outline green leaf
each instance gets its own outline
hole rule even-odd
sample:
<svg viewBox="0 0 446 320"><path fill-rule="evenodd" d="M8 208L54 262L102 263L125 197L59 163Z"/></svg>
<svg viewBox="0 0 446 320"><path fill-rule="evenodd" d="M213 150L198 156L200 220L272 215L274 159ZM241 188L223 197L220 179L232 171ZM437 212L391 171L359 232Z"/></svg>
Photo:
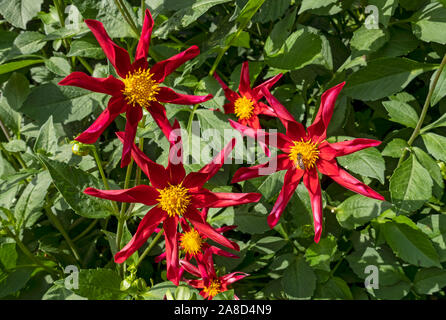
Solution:
<svg viewBox="0 0 446 320"><path fill-rule="evenodd" d="M299 13L300 14L308 10L315 9L317 9L325 7L335 3L339 1L337 0L303 0L300 8Z"/></svg>
<svg viewBox="0 0 446 320"><path fill-rule="evenodd" d="M295 259L295 260L284 272L283 277L281 281L285 294L291 299L310 299L313 294L316 287L316 277L312 269L301 255Z"/></svg>
<svg viewBox="0 0 446 320"><path fill-rule="evenodd" d="M18 111L28 96L30 91L29 86L29 82L27 78L20 73L13 73L6 84L4 89L3 94L9 106L16 111Z"/></svg>
<svg viewBox="0 0 446 320"><path fill-rule="evenodd" d="M7 0L0 0L0 12L6 20L14 26L22 29L26 29L26 25L28 21L35 17L40 10L43 0L17 0L13 1Z"/></svg>
<svg viewBox="0 0 446 320"><path fill-rule="evenodd" d="M383 185L384 181L385 162L380 152L375 148L367 148L351 154L337 158L340 165L346 169L361 175L378 179Z"/></svg>
<svg viewBox="0 0 446 320"><path fill-rule="evenodd" d="M20 34L16 37L14 41L14 45L17 49L18 53L24 55L28 55L36 52L40 50L46 45L45 36L41 33L33 31L27 31Z"/></svg>
<svg viewBox="0 0 446 320"><path fill-rule="evenodd" d="M50 115L53 115L53 119L54 123L64 123L64 124L83 119L92 113L99 100L103 95L75 87L67 86L58 86L52 83L48 83L33 88L27 99L24 103L20 111L36 121L41 125L46 122Z"/></svg>
<svg viewBox="0 0 446 320"><path fill-rule="evenodd" d="M356 57L363 54L368 54L376 51L382 47L389 39L389 33L384 29L368 29L365 25L354 31L350 44L350 45Z"/></svg>
<svg viewBox="0 0 446 320"><path fill-rule="evenodd" d="M396 169L390 179L390 192L392 201L398 209L398 212L413 212L421 208L424 204L432 195L432 190L433 182L428 172L417 160L412 154L408 159L403 162L400 167Z"/></svg>
<svg viewBox="0 0 446 320"><path fill-rule="evenodd" d="M240 29L244 29L246 25L250 22L251 19L263 4L266 0L249 0L246 4L242 9L236 20L240 25L239 27Z"/></svg>
<svg viewBox="0 0 446 320"><path fill-rule="evenodd" d="M396 27L392 27L388 29L390 33L390 38L388 42L376 52L371 55L370 60L378 58L403 56L411 52L416 49L420 42L412 33L412 32L405 29L400 28Z"/></svg>
<svg viewBox="0 0 446 320"><path fill-rule="evenodd" d="M446 68L444 68L441 73L438 79L436 86L433 91L431 98L430 105L433 106L437 104L442 98L446 96ZM435 71L437 72L434 72L431 78L430 84L430 88L432 88L433 82L439 70Z"/></svg>
<svg viewBox="0 0 446 320"><path fill-rule="evenodd" d="M423 73L435 69L437 65L422 63L404 58L383 58L370 61L366 67L352 74L347 80L347 84L344 89L344 93L355 99L367 101L376 100L387 97L404 89L414 78Z"/></svg>
<svg viewBox="0 0 446 320"><path fill-rule="evenodd" d="M388 23L398 5L398 0L368 0L368 4L371 5L375 5L379 10L379 17L378 19L379 23L380 23L386 27L388 26Z"/></svg>
<svg viewBox="0 0 446 320"><path fill-rule="evenodd" d="M268 56L272 56L278 52L283 45L283 44L290 34L296 18L296 8L295 8L285 16L285 17L275 24L271 32L266 40L264 48L265 54Z"/></svg>
<svg viewBox="0 0 446 320"><path fill-rule="evenodd" d="M386 241L398 257L411 264L423 267L441 267L438 254L434 248L429 238L408 218L404 216L397 216L391 221L381 224L380 228Z"/></svg>
<svg viewBox="0 0 446 320"><path fill-rule="evenodd" d="M428 125L427 125L421 129L421 133L423 133L435 128L440 127L446 127L446 113L440 117L440 118Z"/></svg>
<svg viewBox="0 0 446 320"><path fill-rule="evenodd" d="M382 151L382 155L394 158L400 158L402 153L404 149L409 147L408 146L407 141L406 141L402 139L396 138L392 140L391 140Z"/></svg>
<svg viewBox="0 0 446 320"><path fill-rule="evenodd" d="M51 154L55 154L57 147L57 137L55 129L53 123L53 119L51 115L48 120L40 129L34 145L33 150L37 153L43 152Z"/></svg>
<svg viewBox="0 0 446 320"><path fill-rule="evenodd" d="M13 132L17 133L19 129L18 125L21 118L21 115L10 107L6 100L7 99L4 96L0 97L0 118L6 127L13 131Z"/></svg>
<svg viewBox="0 0 446 320"><path fill-rule="evenodd" d="M26 187L19 198L15 207L14 213L17 229L31 227L38 219L41 215L47 191L51 183L51 178L47 172L43 172L38 174L36 178L31 181Z"/></svg>
<svg viewBox="0 0 446 320"><path fill-rule="evenodd" d="M374 199L360 195L355 195L348 198L339 205L336 209L336 218L342 227L350 230L363 225L368 222L377 217L383 212L390 208L391 205L387 202Z"/></svg>
<svg viewBox="0 0 446 320"><path fill-rule="evenodd" d="M84 269L79 271L79 284L78 289L73 289L74 293L92 300L115 300L124 299L127 295L126 293L120 290L121 279L115 271L107 269Z"/></svg>
<svg viewBox="0 0 446 320"><path fill-rule="evenodd" d="M428 152L437 160L446 161L446 137L441 136L437 134L429 132L430 133L425 133L421 135L421 136L426 147Z"/></svg>
<svg viewBox="0 0 446 320"><path fill-rule="evenodd" d="M53 286L50 287L45 293L42 297L42 300L87 300L87 298L82 297L74 293L73 291L66 289L65 284L65 279L61 279L59 280L54 281Z"/></svg>
<svg viewBox="0 0 446 320"><path fill-rule="evenodd" d="M31 65L38 64L44 62L44 60L40 59L30 59L26 60L23 60L6 63L0 65L0 74L3 74L27 67Z"/></svg>
<svg viewBox="0 0 446 320"><path fill-rule="evenodd" d="M348 284L342 278L336 277L332 277L326 282L318 286L314 298L316 299L345 300L352 300L354 299Z"/></svg>
<svg viewBox="0 0 446 320"><path fill-rule="evenodd" d="M326 271L330 271L330 264L333 260L337 251L337 243L335 237L330 234L328 237L321 239L319 243L312 243L305 253L305 260L309 263L310 267L314 269L318 269Z"/></svg>
<svg viewBox="0 0 446 320"><path fill-rule="evenodd" d="M418 227L430 238L435 248L439 255L440 259L442 263L446 261L446 215L433 214L417 222Z"/></svg>
<svg viewBox="0 0 446 320"><path fill-rule="evenodd" d="M0 246L0 270L4 268L5 269L13 269L16 265L17 260L18 256L16 249L16 244L14 243L2 243Z"/></svg>
<svg viewBox="0 0 446 320"><path fill-rule="evenodd" d="M291 4L291 0L266 0L262 6L251 21L256 22L264 23L270 21L274 21L283 16Z"/></svg>
<svg viewBox="0 0 446 320"><path fill-rule="evenodd" d="M71 73L71 66L67 60L61 57L51 57L50 59L46 60L45 61L45 65L48 69L49 70L57 75L64 77Z"/></svg>
<svg viewBox="0 0 446 320"><path fill-rule="evenodd" d="M154 36L164 39L167 38L168 34L174 31L180 30L185 28L197 20L201 16L213 7L219 4L226 3L231 0L199 0L192 3L192 4L175 12L169 19L165 21L154 30Z"/></svg>
<svg viewBox="0 0 446 320"><path fill-rule="evenodd" d="M414 283L414 288L418 294L432 294L439 291L446 286L446 270L435 268L430 268L428 269L419 269L415 276Z"/></svg>
<svg viewBox="0 0 446 320"><path fill-rule="evenodd" d="M9 152L25 152L26 150L26 145L25 141L21 140L12 140L8 142L3 144L3 147Z"/></svg>
<svg viewBox="0 0 446 320"><path fill-rule="evenodd" d="M446 21L444 18L446 15L446 8L439 3L432 2L428 4L417 12L411 19L412 23L412 28L414 35L418 37L421 40L428 42L436 42L442 44L446 44Z"/></svg>
<svg viewBox="0 0 446 320"><path fill-rule="evenodd" d="M399 101L393 100L388 101L383 101L383 104L389 114L390 120L408 127L415 128L418 122L419 118L417 113L409 104Z"/></svg>
<svg viewBox="0 0 446 320"><path fill-rule="evenodd" d="M96 59L100 60L105 58L105 55L101 47L96 43L98 41L81 39L82 40L76 40L71 43L70 50L67 55L67 57L71 57L76 56L88 58Z"/></svg>
<svg viewBox="0 0 446 320"><path fill-rule="evenodd" d="M314 32L310 31L309 27L298 25L296 31L294 32L287 38L278 51L265 57L265 61L269 66L280 69L289 70L299 69L313 62L322 56L322 40L320 36Z"/></svg>
<svg viewBox="0 0 446 320"><path fill-rule="evenodd" d="M433 195L440 200L444 192L445 187L441 171L436 161L421 149L417 147L413 147L414 153L417 159L420 163L429 173L432 179L433 183L433 187L432 191Z"/></svg>
<svg viewBox="0 0 446 320"><path fill-rule="evenodd" d="M34 271L34 267L26 267L22 268L19 268L7 275L6 279L2 281L0 279L0 298L10 295L22 289L27 283L30 279L32 274Z"/></svg>
<svg viewBox="0 0 446 320"><path fill-rule="evenodd" d="M111 204L108 201L104 200L84 194L83 191L88 187L99 188L103 188L99 180L92 175L77 168L68 165L64 163L49 159L42 155L36 155L48 170L50 174L54 184L71 208L78 214L84 217L96 219L108 217L112 212Z"/></svg>

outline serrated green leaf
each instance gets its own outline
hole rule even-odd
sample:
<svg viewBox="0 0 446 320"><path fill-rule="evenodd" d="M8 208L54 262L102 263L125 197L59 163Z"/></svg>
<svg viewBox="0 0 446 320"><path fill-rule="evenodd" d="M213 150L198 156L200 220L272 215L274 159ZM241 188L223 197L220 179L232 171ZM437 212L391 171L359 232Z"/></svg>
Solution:
<svg viewBox="0 0 446 320"><path fill-rule="evenodd" d="M439 255L440 259L442 263L446 261L446 215L433 214L417 222L418 227L430 238L433 244Z"/></svg>
<svg viewBox="0 0 446 320"><path fill-rule="evenodd" d="M107 269L84 269L79 271L79 282L78 289L71 289L77 294L83 297L94 300L111 300L124 299L127 295L126 293L120 290L121 279L115 271Z"/></svg>
<svg viewBox="0 0 446 320"><path fill-rule="evenodd" d="M378 179L383 185L384 181L385 162L380 152L375 148L367 148L351 154L336 158L341 166L348 170L361 175Z"/></svg>
<svg viewBox="0 0 446 320"><path fill-rule="evenodd" d="M390 101L384 101L383 104L389 114L390 120L408 127L415 128L418 122L419 118L417 113L409 104L399 101L392 100Z"/></svg>
<svg viewBox="0 0 446 320"><path fill-rule="evenodd" d="M432 188L433 195L440 200L444 192L445 187L441 171L436 161L421 149L417 147L413 147L414 154L420 163L429 173L432 179L433 183L433 190Z"/></svg>
<svg viewBox="0 0 446 320"><path fill-rule="evenodd" d="M446 270L435 268L431 268L427 269L419 269L415 276L414 283L414 288L418 294L427 294L429 295L439 291L446 286Z"/></svg>
<svg viewBox="0 0 446 320"><path fill-rule="evenodd" d="M4 0L0 0L0 12L6 20L14 26L22 29L26 29L26 24L33 18L35 17L40 10L43 0L18 0L14 1Z"/></svg>
<svg viewBox="0 0 446 320"><path fill-rule="evenodd" d="M428 172L417 160L412 154L408 159L403 162L400 167L396 169L390 179L390 192L392 199L392 201L398 209L397 213L402 212L413 212L421 208L426 201L432 196L432 190L433 182Z"/></svg>
<svg viewBox="0 0 446 320"><path fill-rule="evenodd" d="M425 133L421 135L421 136L426 147L428 152L437 160L446 161L446 137L441 136L437 134L429 132L430 133Z"/></svg>
<svg viewBox="0 0 446 320"><path fill-rule="evenodd" d="M53 123L53 119L51 115L48 120L40 129L33 148L35 153L43 151L50 154L55 154L57 147L57 137L55 129Z"/></svg>
<svg viewBox="0 0 446 320"><path fill-rule="evenodd" d="M281 281L285 294L291 299L310 299L313 294L316 287L316 276L311 268L302 256L298 256L295 260L284 272L283 277Z"/></svg>

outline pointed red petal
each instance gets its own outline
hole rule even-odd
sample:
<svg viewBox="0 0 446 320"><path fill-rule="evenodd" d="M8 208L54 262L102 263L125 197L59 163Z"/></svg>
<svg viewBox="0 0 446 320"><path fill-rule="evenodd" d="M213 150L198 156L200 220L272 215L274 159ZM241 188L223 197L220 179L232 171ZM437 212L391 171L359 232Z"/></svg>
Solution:
<svg viewBox="0 0 446 320"><path fill-rule="evenodd" d="M270 90L273 85L278 81L280 80L283 75L282 73L279 74L267 80L253 89L253 98L256 100L260 100L264 95L262 91L261 92L262 88L264 88L268 90Z"/></svg>
<svg viewBox="0 0 446 320"><path fill-rule="evenodd" d="M159 193L154 187L145 185L139 185L129 189L111 190L102 190L88 187L83 192L88 195L104 199L111 200L119 202L134 203L142 203L148 206L152 206L158 203L157 198L159 197Z"/></svg>
<svg viewBox="0 0 446 320"><path fill-rule="evenodd" d="M152 117L155 121L161 130L169 141L172 142L176 141L177 138L175 134L173 134L173 129L167 117L165 107L159 103L157 102L152 102L148 110Z"/></svg>
<svg viewBox="0 0 446 320"><path fill-rule="evenodd" d="M304 172L303 170L294 169L290 169L285 174L283 186L279 195L276 201L272 210L268 216L267 220L270 227L273 228L278 222L285 208L290 200L296 189Z"/></svg>
<svg viewBox="0 0 446 320"><path fill-rule="evenodd" d="M384 201L385 199L384 197L369 187L352 176L344 170L339 167L335 161L331 162L321 159L319 160L317 165L318 169L321 173L326 175L342 186L352 191L368 197Z"/></svg>
<svg viewBox="0 0 446 320"><path fill-rule="evenodd" d="M358 138L359 139L354 139L352 140L339 142L330 144L330 147L336 150L337 151L336 156L342 156L350 154L366 148L379 146L382 142L377 140Z"/></svg>
<svg viewBox="0 0 446 320"><path fill-rule="evenodd" d="M236 183L242 181L248 180L254 178L272 174L272 173L283 170L289 169L293 167L293 163L289 158L287 154L281 154L274 158L270 161L263 164L258 165L250 167L243 167L237 170L232 179L231 183Z"/></svg>
<svg viewBox="0 0 446 320"><path fill-rule="evenodd" d="M238 87L240 94L241 94L245 96L247 95L251 96L250 78L249 71L249 62L245 61L242 65L241 73L240 78L239 89Z"/></svg>
<svg viewBox="0 0 446 320"><path fill-rule="evenodd" d="M161 87L157 97L158 101L163 103L167 103L183 105L193 105L202 103L209 100L214 97L210 94L205 96L187 95L178 93L171 89L167 87Z"/></svg>
<svg viewBox="0 0 446 320"><path fill-rule="evenodd" d="M229 88L221 79L216 73L214 73L214 77L220 84L224 91L226 97L230 102L234 103L239 97L239 95L234 91ZM233 113L232 111L231 113Z"/></svg>
<svg viewBox="0 0 446 320"><path fill-rule="evenodd" d="M312 208L314 225L314 231L315 233L314 240L317 244L320 239L322 231L322 225L323 221L322 214L322 200L321 191L318 174L316 168L311 169L306 171L303 178L303 181L309 193Z"/></svg>
<svg viewBox="0 0 446 320"><path fill-rule="evenodd" d="M126 122L124 139L121 163L121 168L125 167L130 163L131 159L131 150L135 139L139 121L141 120L143 115L141 107L136 107L128 105L126 115L127 120Z"/></svg>
<svg viewBox="0 0 446 320"><path fill-rule="evenodd" d="M131 67L130 58L128 52L124 49L115 44L111 39L105 30L102 23L96 20L87 19L85 22L92 32L110 62L114 67L119 76L123 78L127 75Z"/></svg>
<svg viewBox="0 0 446 320"><path fill-rule="evenodd" d="M167 279L171 281L176 285L180 284L179 283L179 264L178 249L177 232L178 218L176 215L175 217L166 219L163 225L165 238L166 255L167 273Z"/></svg>
<svg viewBox="0 0 446 320"><path fill-rule="evenodd" d="M120 96L121 92L124 88L124 84L121 81L110 75L109 77L105 78L98 78L92 77L82 72L73 72L71 73L57 84L64 86L73 86L85 89L96 92L107 94L113 96Z"/></svg>
<svg viewBox="0 0 446 320"><path fill-rule="evenodd" d="M321 103L318 112L312 125L307 128L307 130L313 141L323 141L326 137L326 131L331 119L337 98L345 83L343 82L334 87L331 88L322 94Z"/></svg>
<svg viewBox="0 0 446 320"><path fill-rule="evenodd" d="M307 136L304 128L303 125L295 121L295 120L291 113L271 94L269 90L262 86L261 91L274 111L276 115L275 116L279 118L279 119L287 129L288 131L288 120L292 123L296 123L295 127L296 126L298 130L298 135L303 137Z"/></svg>
<svg viewBox="0 0 446 320"><path fill-rule="evenodd" d="M94 144L104 131L114 120L120 113L124 112L126 103L122 98L118 97L112 97L109 101L107 107L99 116L93 123L93 124L77 137L74 139L77 141L88 144Z"/></svg>
<svg viewBox="0 0 446 320"><path fill-rule="evenodd" d="M146 63L147 61L150 41L153 27L154 23L152 16L149 10L147 9L146 9L141 35L136 51L135 58L135 62L142 58Z"/></svg>
<svg viewBox="0 0 446 320"><path fill-rule="evenodd" d="M137 229L132 239L128 242L126 246L116 253L114 259L116 263L122 263L143 245L154 231L155 229L166 217L165 213L158 207L154 207L145 215L139 224Z"/></svg>
<svg viewBox="0 0 446 320"><path fill-rule="evenodd" d="M163 82L166 77L177 69L181 65L195 57L201 52L198 47L194 45L182 52L168 59L159 62L154 65L151 69L151 71L154 75L154 79L159 83Z"/></svg>

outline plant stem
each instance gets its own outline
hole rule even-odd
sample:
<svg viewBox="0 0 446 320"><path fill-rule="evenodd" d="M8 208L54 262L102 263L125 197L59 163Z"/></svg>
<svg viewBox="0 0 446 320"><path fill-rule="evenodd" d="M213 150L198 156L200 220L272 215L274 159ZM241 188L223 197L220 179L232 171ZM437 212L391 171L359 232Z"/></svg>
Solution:
<svg viewBox="0 0 446 320"><path fill-rule="evenodd" d="M56 271L43 264L40 260L35 257L23 243L8 227L4 227L6 228L3 228L8 235L9 237L13 238L24 254L37 265L52 273Z"/></svg>
<svg viewBox="0 0 446 320"><path fill-rule="evenodd" d="M91 145L91 150L93 151L93 155L95 160L102 179L104 185L106 189L106 190L110 190L109 184L104 172L101 159L100 158L95 145ZM116 214L119 214L119 209L117 205L114 201L111 201Z"/></svg>
<svg viewBox="0 0 446 320"><path fill-rule="evenodd" d="M123 17L134 33L137 37L139 37L139 33L137 28L130 16L126 8L119 0L114 0L114 1L120 12Z"/></svg>
<svg viewBox="0 0 446 320"><path fill-rule="evenodd" d="M74 58L78 59L81 63L86 69L90 74L91 75L92 75L94 71L93 69L84 58L78 56Z"/></svg>
<svg viewBox="0 0 446 320"><path fill-rule="evenodd" d="M96 225L99 220L97 219L95 219L86 229L77 236L74 239L73 237L73 242L74 242L80 239L84 236Z"/></svg>
<svg viewBox="0 0 446 320"><path fill-rule="evenodd" d="M0 118L0 126L7 140L10 141L11 138L5 126L1 120Z"/></svg>
<svg viewBox="0 0 446 320"><path fill-rule="evenodd" d="M147 254L148 254L158 241L160 239L164 232L163 228L155 237L150 244L145 250L139 258L137 263L136 266L137 267L138 267Z"/></svg>
<svg viewBox="0 0 446 320"><path fill-rule="evenodd" d="M413 143L420 133L421 128L428 110L432 96L438 82L440 76L446 64L446 54L445 54L437 71L425 101L421 114L416 126L412 134L407 143L410 148ZM408 148L405 148L399 160L397 167L398 168L404 160L407 153Z"/></svg>
<svg viewBox="0 0 446 320"><path fill-rule="evenodd" d="M51 222L62 235L66 241L70 248L75 258L79 263L80 261L80 257L77 251L77 249L73 242L66 231L64 229L61 223L57 217L52 213L51 209L48 206L44 208L48 217Z"/></svg>

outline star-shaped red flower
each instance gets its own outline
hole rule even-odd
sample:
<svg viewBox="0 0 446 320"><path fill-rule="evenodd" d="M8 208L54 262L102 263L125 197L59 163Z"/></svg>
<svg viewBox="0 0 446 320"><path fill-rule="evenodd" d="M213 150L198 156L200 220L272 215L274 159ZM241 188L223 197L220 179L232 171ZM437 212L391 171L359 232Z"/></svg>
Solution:
<svg viewBox="0 0 446 320"><path fill-rule="evenodd" d="M287 170L282 189L272 210L268 217L268 222L271 228L277 224L285 208L302 178L305 185L309 192L312 206L315 234L314 241L319 242L322 230L322 200L318 172L328 176L336 182L346 188L362 195L380 200L385 200L382 196L338 166L336 157L347 155L366 148L381 145L380 141L362 138L330 144L326 140L326 132L333 113L336 99L345 83L341 83L325 92L322 96L319 110L313 123L305 130L302 124L294 120L281 119L286 128L286 134L270 134L262 130L255 130L231 121L232 126L244 134L254 138L266 139L267 144L275 146L283 152L269 162L257 166L241 168L236 172L232 180L233 183L246 180L264 175L262 171L269 167L274 171ZM266 98L273 109L281 111L284 107L271 94L268 90L263 90Z"/></svg>
<svg viewBox="0 0 446 320"><path fill-rule="evenodd" d="M167 278L177 284L179 280L178 247L177 235L179 221L182 217L186 219L203 235L224 246L239 251L238 245L226 238L208 224L197 208L215 208L232 206L254 202L258 202L261 197L259 193L215 193L203 188L204 184L217 173L222 166L226 157L230 154L235 145L235 138L207 165L197 172L192 172L186 175L182 160L181 136L177 136L175 143L171 143L168 166L165 168L149 159L133 142L131 146L131 154L136 163L146 175L151 182L151 186L145 185L139 185L129 189L117 190L100 190L92 188L85 189L84 193L100 198L122 202L133 203L141 203L149 206L153 206L143 218L130 242L115 255L115 263L122 263L144 244L160 223L163 223L166 250L167 272ZM124 135L121 131L117 135L123 142ZM173 128L176 129L180 126L176 120Z"/></svg>
<svg viewBox="0 0 446 320"><path fill-rule="evenodd" d="M261 129L258 115L262 114L274 117L278 117L276 113L271 107L260 101L264 95L261 89L264 88L269 89L282 77L282 73L271 78L254 88L251 88L250 83L249 66L248 61L245 61L242 66L239 85L238 89L238 93L232 90L214 73L214 76L223 88L226 98L230 101L223 106L225 114L235 114L240 124L256 129ZM292 116L284 109L280 114L286 119L292 120ZM267 156L271 155L269 150L264 143L259 142Z"/></svg>
<svg viewBox="0 0 446 320"><path fill-rule="evenodd" d="M199 54L198 46L192 46L186 50L166 60L158 62L149 68L147 60L151 35L154 22L148 9L146 11L141 36L136 49L135 61L131 63L129 53L124 49L115 44L108 35L101 22L94 20L84 20L87 25L93 33L108 59L115 69L120 78L118 79L111 75L106 78L94 78L82 72L73 72L61 81L58 85L67 85L79 87L93 91L107 94L111 96L107 107L90 127L78 136L75 140L88 144L94 143L119 114L126 113L126 121L123 152L122 154L121 167L126 166L130 161L130 150L136 134L138 122L142 119L143 114L142 107L148 111L166 136L170 134L171 126L166 116L166 111L162 103L170 103L183 105L194 105L211 99L213 95L197 96L180 94L167 87L160 86L164 79L181 65Z"/></svg>
<svg viewBox="0 0 446 320"><path fill-rule="evenodd" d="M211 250L206 250L203 256L203 260L198 263L198 267L194 266L190 262L183 260L180 261L181 266L190 274L199 278L195 280L185 279L186 282L194 288L201 289L200 293L205 299L212 300L214 296L222 292L229 290L229 286L235 282L249 276L249 274L241 272L234 272L221 276L217 276L215 269ZM233 297L238 300L237 296Z"/></svg>

